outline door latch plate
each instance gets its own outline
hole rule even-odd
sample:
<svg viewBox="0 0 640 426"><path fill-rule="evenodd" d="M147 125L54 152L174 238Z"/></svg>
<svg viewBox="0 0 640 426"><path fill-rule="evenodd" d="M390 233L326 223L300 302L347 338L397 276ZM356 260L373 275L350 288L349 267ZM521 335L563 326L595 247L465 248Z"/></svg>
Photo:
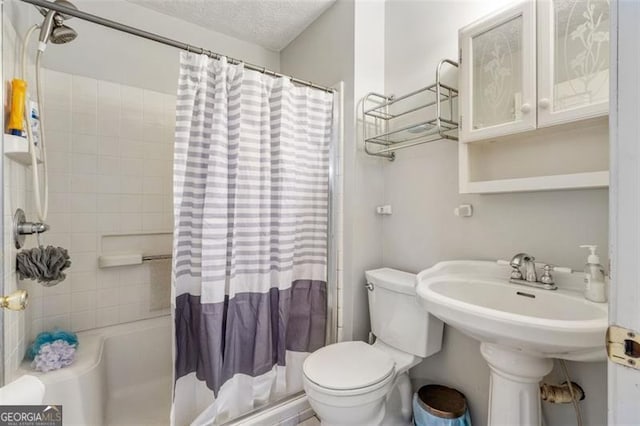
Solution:
<svg viewBox="0 0 640 426"><path fill-rule="evenodd" d="M616 325L612 325L607 330L606 343L608 358L612 362L636 369L640 369L640 332L628 329Z"/></svg>

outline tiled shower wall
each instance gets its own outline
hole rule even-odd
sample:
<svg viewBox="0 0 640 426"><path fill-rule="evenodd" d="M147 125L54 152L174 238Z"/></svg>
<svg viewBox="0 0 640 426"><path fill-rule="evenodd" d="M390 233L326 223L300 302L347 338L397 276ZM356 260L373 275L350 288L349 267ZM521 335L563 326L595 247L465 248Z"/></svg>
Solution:
<svg viewBox="0 0 640 426"><path fill-rule="evenodd" d="M21 164L5 158L4 165L4 204L6 209L4 216L4 245L3 249L4 255L4 294L9 294L18 289L19 285L14 266L17 251L12 241L11 226L12 216L9 212L20 206L24 206L26 195L26 168ZM13 374L22 360L29 340L26 335L27 323L25 312L18 312L4 309L4 346L4 369L6 382L13 380Z"/></svg>
<svg viewBox="0 0 640 426"><path fill-rule="evenodd" d="M3 266L4 294L9 294L18 289L19 285L14 266L16 251L11 236L11 229L12 213L18 207L24 207L26 200L26 173L28 169L22 165L5 157L3 162L4 202L3 226L4 226L3 244L4 262ZM28 339L26 335L27 322L25 312L15 312L4 309L4 364L5 382L13 381L14 374L24 355ZM3 15L2 30L3 37L2 56L4 68L4 76L8 82L17 69L16 55L20 41L11 23ZM3 102L7 104L7 98Z"/></svg>
<svg viewBox="0 0 640 426"><path fill-rule="evenodd" d="M44 76L46 141L48 154L50 199L48 221L52 229L42 236L44 243L63 247L69 250L72 262L66 280L54 287L45 288L31 281L20 283L30 292L31 304L27 312L28 339L32 339L38 332L56 327L78 331L146 318L168 313L168 309L151 309L152 291L158 290L150 280L159 267L166 276L162 280L169 286L168 267L155 263L105 269L97 268L104 236L127 235L142 238L147 234L172 233L172 146L174 132L175 96L59 72L46 70ZM35 239L31 237L27 240L28 247L35 245ZM31 205L33 194L29 191L26 202ZM26 187L31 190L30 175Z"/></svg>

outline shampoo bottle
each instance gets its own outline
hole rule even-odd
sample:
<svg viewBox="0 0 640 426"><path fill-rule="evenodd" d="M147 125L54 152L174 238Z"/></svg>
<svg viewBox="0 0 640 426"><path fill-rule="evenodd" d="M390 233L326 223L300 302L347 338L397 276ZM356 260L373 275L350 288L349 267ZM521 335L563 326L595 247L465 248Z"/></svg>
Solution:
<svg viewBox="0 0 640 426"><path fill-rule="evenodd" d="M606 289L605 272L603 267L600 263L599 257L596 253L597 245L581 245L580 248L588 248L590 251L584 271L585 273L585 298L591 301L603 303L607 301Z"/></svg>
<svg viewBox="0 0 640 426"><path fill-rule="evenodd" d="M11 86L11 108L8 120L7 131L11 134L19 136L22 136L24 131L24 116L26 97L26 91L27 85L26 81L18 79L13 79Z"/></svg>

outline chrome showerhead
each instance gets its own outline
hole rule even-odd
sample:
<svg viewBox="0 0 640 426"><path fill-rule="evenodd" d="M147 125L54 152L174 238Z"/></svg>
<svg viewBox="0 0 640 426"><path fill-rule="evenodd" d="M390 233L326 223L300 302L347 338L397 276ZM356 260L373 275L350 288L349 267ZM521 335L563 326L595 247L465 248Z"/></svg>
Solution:
<svg viewBox="0 0 640 426"><path fill-rule="evenodd" d="M59 12L53 10L49 10L45 8L39 8L40 12L45 18L41 26L41 28L39 40L41 44L40 49L44 51L44 46L50 41L55 44L63 44L74 40L77 36L77 32L64 24L64 20L72 18L72 16ZM72 3L66 0L56 0L54 4L73 9L77 9Z"/></svg>
<svg viewBox="0 0 640 426"><path fill-rule="evenodd" d="M65 25L61 25L53 28L51 33L50 38L51 43L56 44L64 44L72 41L78 36L77 32L72 28Z"/></svg>

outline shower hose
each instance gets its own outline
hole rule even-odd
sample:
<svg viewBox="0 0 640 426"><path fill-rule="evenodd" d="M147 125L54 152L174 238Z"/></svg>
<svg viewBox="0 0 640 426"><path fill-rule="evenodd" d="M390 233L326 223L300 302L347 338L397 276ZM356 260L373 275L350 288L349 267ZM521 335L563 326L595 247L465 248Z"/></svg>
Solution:
<svg viewBox="0 0 640 426"><path fill-rule="evenodd" d="M35 65L36 95L36 100L39 108L40 132L40 146L43 168L43 182L44 196L42 196L38 167L35 142L32 128L30 124L31 118L31 107L25 102L25 107L24 116L26 124L28 142L30 146L32 177L35 207L38 218L41 222L45 222L48 214L48 171L47 158L45 146L45 131L43 115L44 108L41 79L41 61L45 46L44 43L40 43L37 51ZM27 32L23 41L22 51L21 72L21 79L27 81L27 50L30 39L34 31L40 27L34 24Z"/></svg>

